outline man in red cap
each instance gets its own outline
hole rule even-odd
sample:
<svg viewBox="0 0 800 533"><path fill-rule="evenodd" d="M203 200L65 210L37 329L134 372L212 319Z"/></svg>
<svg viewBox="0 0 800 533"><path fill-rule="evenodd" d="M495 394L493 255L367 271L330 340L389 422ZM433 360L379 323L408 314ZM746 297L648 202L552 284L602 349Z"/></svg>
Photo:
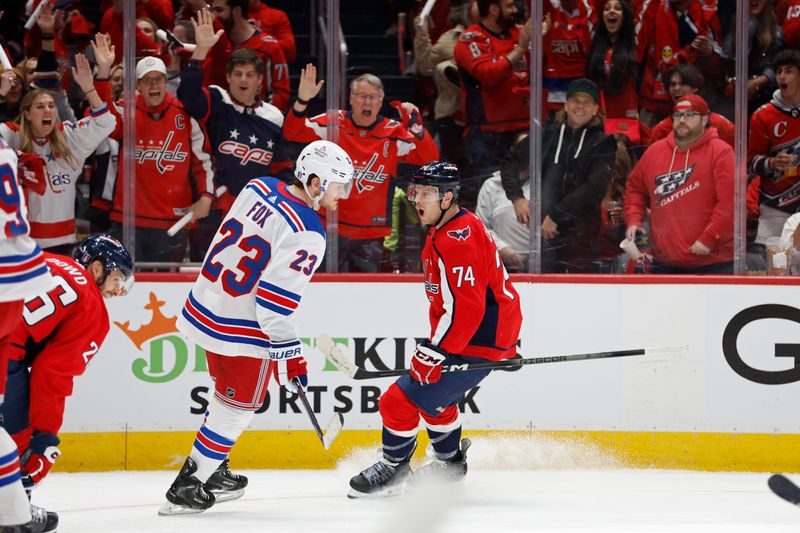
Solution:
<svg viewBox="0 0 800 533"><path fill-rule="evenodd" d="M667 137L654 143L645 153L628 178L624 204L625 221L627 226L626 237L634 240L638 231L645 234L644 221L648 207L650 211L650 236L654 259L653 273L721 274L733 272L733 195L734 153L732 148L720 139L715 128L710 128L708 103L697 94L683 96L676 102L672 116L674 129Z"/></svg>

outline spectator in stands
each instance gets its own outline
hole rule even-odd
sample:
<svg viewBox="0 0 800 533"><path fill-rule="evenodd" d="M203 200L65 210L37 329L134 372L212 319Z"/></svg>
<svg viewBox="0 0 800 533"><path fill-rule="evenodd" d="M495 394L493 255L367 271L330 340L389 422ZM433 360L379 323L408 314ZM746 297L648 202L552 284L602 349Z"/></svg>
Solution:
<svg viewBox="0 0 800 533"><path fill-rule="evenodd" d="M554 112L563 109L566 98L566 90L572 81L585 76L587 59L591 44L588 7L585 0L546 0L543 5L549 26L542 43L543 50L544 72L542 81L545 100L545 112Z"/></svg>
<svg viewBox="0 0 800 533"><path fill-rule="evenodd" d="M33 79L34 72L36 71L37 61L37 57L28 57L19 62L17 66L23 78L26 87L32 83Z"/></svg>
<svg viewBox="0 0 800 533"><path fill-rule="evenodd" d="M475 213L483 222L493 239L504 264L509 272L527 272L529 267L530 226L527 222L522 225L518 220L514 205L507 195L506 188L513 190L512 196L520 195L527 203L530 199L530 185L528 164L529 156L529 147L528 134L524 131L518 138L503 161L500 171L496 172L490 179L486 180L480 190Z"/></svg>
<svg viewBox="0 0 800 533"><path fill-rule="evenodd" d="M174 9L170 0L148 0L144 2L136 2L136 20L148 19L159 28L171 28L174 17ZM125 0L113 0L112 5L103 15L100 25L100 32L111 36L113 45L117 51L122 51L124 38L123 23L123 8ZM136 53L137 58L156 55L160 53L161 47L155 38L147 35L138 24L135 29Z"/></svg>
<svg viewBox="0 0 800 533"><path fill-rule="evenodd" d="M109 79L111 84L112 96L115 101L120 99L122 97L124 80L124 68L122 64L119 64L114 66L111 70Z"/></svg>
<svg viewBox="0 0 800 533"><path fill-rule="evenodd" d="M636 162L631 151L631 142L628 136L617 132L614 136L617 147L611 179L601 204L601 225L598 242L598 259L601 272L607 273L623 271L615 267L615 261L621 252L619 244L625 237L625 231L623 207L623 200L626 189L627 179Z"/></svg>
<svg viewBox="0 0 800 533"><path fill-rule="evenodd" d="M208 240L193 241L193 255L201 260L223 217L233 200L251 179L263 176L277 176L291 167L284 152L281 132L284 118L279 109L259 99L259 91L264 78L265 66L258 54L253 49L245 48L234 51L226 66L229 90L218 86L202 87L204 61L221 34L214 32L212 14L202 9L192 21L197 47L182 73L178 96L188 112L202 125L207 133L215 169L215 183L217 187L224 186L227 190L220 199L218 207L208 221ZM287 182L293 177L287 172L284 177Z"/></svg>
<svg viewBox="0 0 800 533"><path fill-rule="evenodd" d="M765 245L768 237L779 236L787 218L800 209L800 178L797 173L800 160L800 51L787 49L776 54L774 64L778 88L771 102L762 106L751 116L748 149L748 169L751 175L760 177L760 215L755 243Z"/></svg>
<svg viewBox="0 0 800 533"><path fill-rule="evenodd" d="M700 71L692 64L679 64L666 71L665 78L668 82L668 91L673 102L677 102L682 97L691 94L697 94L704 85L704 78ZM718 113L711 112L709 116L710 126L716 128L721 139L734 148L735 136L735 127L733 123ZM673 130L673 118L669 116L657 124L651 131L651 142L666 138Z"/></svg>
<svg viewBox="0 0 800 533"><path fill-rule="evenodd" d="M69 254L76 240L74 216L77 180L82 173L84 161L114 128L116 121L96 92L89 63L81 53L75 56L76 67L72 69L72 78L87 97L91 110L91 115L75 123L60 121L56 112L56 105L53 95L48 91L37 89L29 90L20 104L20 123L7 122L0 126L0 137L12 147L26 153L36 154L46 159L47 185L42 195L31 191L28 196L28 209L31 235L44 250L54 253ZM7 94L10 84L0 84L0 96ZM98 77L107 77L108 70L98 70ZM52 40L52 34L44 34L45 41Z"/></svg>
<svg viewBox="0 0 800 533"><path fill-rule="evenodd" d="M5 76L10 84L9 90L0 96L0 122L4 122L14 120L18 117L19 113L20 104L28 87L25 83L22 75L18 69L10 70Z"/></svg>
<svg viewBox="0 0 800 533"><path fill-rule="evenodd" d="M650 213L650 240L654 260L652 266L652 273L724 274L733 272L733 192L734 158L733 149L718 137L717 131L710 126L708 105L701 96L693 94L681 98L675 105L673 115L673 133L652 145L645 153L628 178L624 200L624 210L627 238L635 240L637 232L646 233L643 224L648 208Z"/></svg>
<svg viewBox="0 0 800 533"><path fill-rule="evenodd" d="M616 142L614 138L605 134L599 110L599 89L593 81L584 78L573 81L567 89L567 100L562 111L558 112L553 121L543 132L542 153L542 207L541 211L542 261L543 272L566 272L579 273L596 271L596 246L600 224L600 204L606 192L615 158Z"/></svg>
<svg viewBox="0 0 800 533"><path fill-rule="evenodd" d="M207 60L204 81L206 85L217 85L223 87L227 84L225 68L232 52L236 49L245 48L254 49L260 56L266 67L265 81L262 85L261 97L285 113L289 109L290 85L287 61L279 43L274 37L256 28L248 21L249 13L248 8L249 0L213 0L211 9L215 16L219 28L224 29L224 33L209 53Z"/></svg>
<svg viewBox="0 0 800 533"><path fill-rule="evenodd" d="M499 168L503 157L519 132L528 129L530 117L527 95L517 94L514 89L527 88L529 84L529 51L531 31L531 20L521 27L516 26L514 20L518 10L513 0L478 0L480 21L467 28L456 44L454 52L455 61L458 66L462 85L462 94L467 122L464 145L472 164L472 176L462 176L462 187L459 198L459 205L469 208L475 205L478 192L483 181Z"/></svg>
<svg viewBox="0 0 800 533"><path fill-rule="evenodd" d="M627 119L638 119L638 99L636 88L639 66L639 60L637 56L633 11L626 0L605 0L602 5L602 12L591 43L586 68L586 77L598 84L603 96L606 118Z"/></svg>
<svg viewBox="0 0 800 533"><path fill-rule="evenodd" d="M784 0L777 3L777 21L783 30L785 47L795 49L800 49L800 0Z"/></svg>
<svg viewBox="0 0 800 533"><path fill-rule="evenodd" d="M279 43L288 64L295 60L297 52L295 39L290 20L285 12L279 9L271 7L260 0L249 0L248 11L250 19L257 28L267 34L275 38Z"/></svg>
<svg viewBox="0 0 800 533"><path fill-rule="evenodd" d="M147 17L143 17L136 20L136 26L146 37L150 39L154 42L157 42L156 32L159 28L153 20ZM158 52L157 51L150 52L154 54Z"/></svg>
<svg viewBox="0 0 800 533"><path fill-rule="evenodd" d="M672 107L665 83L666 79L664 75L669 68L680 63L696 64L701 71L708 69L718 61L720 48L718 43L720 27L715 9L706 9L702 0L661 0L651 2L642 6L640 15L641 25L638 35L638 43L640 57L644 57L644 72L639 96L640 110L640 118L648 127L652 127L670 114Z"/></svg>
<svg viewBox="0 0 800 533"><path fill-rule="evenodd" d="M212 163L205 149L206 138L202 128L190 115L181 103L168 92L166 68L161 58L150 57L139 60L136 67L137 91L135 116L137 135L135 150L136 164L135 239L137 260L154 262L182 262L186 253L187 231L186 227L171 238L165 231L188 211L193 212L192 222L207 216L214 196ZM121 236L125 187L125 180L117 179L111 215L113 233ZM122 112L124 104L111 101L113 114L118 118L117 128L111 134L112 139L122 141ZM94 51L99 65L107 63L108 42L101 39ZM105 83L104 97L110 100L110 87ZM121 153L119 168L124 168ZM193 192L192 182L196 183L196 193Z"/></svg>
<svg viewBox="0 0 800 533"><path fill-rule="evenodd" d="M166 62L167 66L168 86L170 92L176 97L180 81L181 70L188 61L191 55L188 51L181 47L177 47L172 43L168 43L167 48L169 52ZM192 22L191 20L178 20L171 30L176 39L185 44L195 44L195 34Z"/></svg>
<svg viewBox="0 0 800 533"><path fill-rule="evenodd" d="M461 169L465 169L464 136L464 119L462 107L461 90L457 77L457 67L453 59L454 51L456 43L467 27L478 20L477 1L468 1L451 8L448 22L450 29L443 33L433 45L431 41L427 19L419 26L419 18L415 21L414 52L418 72L422 75L434 77L437 93L434 111L436 127L443 158L456 164Z"/></svg>
<svg viewBox="0 0 800 533"><path fill-rule="evenodd" d="M420 166L438 158L438 150L430 135L422 125L418 109L408 101L397 105L403 123L386 118L379 114L384 97L383 83L373 74L362 74L350 83L350 99L351 111L339 110L336 117L339 125L339 144L352 158L355 170L353 190L348 198L339 202L339 271L377 272L383 255L383 239L391 233L391 207L398 164L402 162ZM321 114L312 118L306 118L307 105L321 90L324 81L317 82L315 65L308 64L301 74L297 98L285 120L283 132L285 139L295 142L307 143L326 137L327 115Z"/></svg>
<svg viewBox="0 0 800 533"><path fill-rule="evenodd" d="M777 22L775 12L771 0L755 0L749 3L749 30L750 40L749 45L747 94L748 92L748 115L750 115L763 104L769 102L777 85L772 63L775 54L784 48L783 31ZM730 32L727 37L723 49L723 54L727 60L727 68L729 76L735 76L735 32Z"/></svg>

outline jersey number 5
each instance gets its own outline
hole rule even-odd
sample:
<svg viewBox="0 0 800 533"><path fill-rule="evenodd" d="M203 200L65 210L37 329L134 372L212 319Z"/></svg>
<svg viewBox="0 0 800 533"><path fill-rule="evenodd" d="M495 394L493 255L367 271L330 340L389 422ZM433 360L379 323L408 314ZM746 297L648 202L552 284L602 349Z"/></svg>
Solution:
<svg viewBox="0 0 800 533"><path fill-rule="evenodd" d="M221 276L223 289L227 293L235 297L250 293L259 279L271 256L271 247L269 243L257 235L243 236L243 226L236 218L228 219L222 226L219 232L224 236L210 251L201 271L202 275L211 282L216 282ZM221 262L216 262L215 258L224 250L234 244L245 253L235 267L226 269ZM251 256L251 252L256 252Z"/></svg>

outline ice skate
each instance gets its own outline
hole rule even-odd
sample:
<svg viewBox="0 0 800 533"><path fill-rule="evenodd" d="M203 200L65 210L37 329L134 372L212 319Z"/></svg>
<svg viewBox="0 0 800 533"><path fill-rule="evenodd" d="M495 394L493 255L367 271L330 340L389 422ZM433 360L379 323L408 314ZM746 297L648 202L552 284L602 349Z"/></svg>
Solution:
<svg viewBox="0 0 800 533"><path fill-rule="evenodd" d="M243 496L249 480L245 476L233 473L229 470L229 460L225 459L207 481L204 486L205 490L211 492L215 497L216 504L237 499Z"/></svg>
<svg viewBox="0 0 800 533"><path fill-rule="evenodd" d="M31 510L32 520L26 524L11 526L0 526L0 533L56 533L58 525L58 515L54 512L49 512L41 508L31 504Z"/></svg>
<svg viewBox="0 0 800 533"><path fill-rule="evenodd" d="M442 484L459 482L465 478L467 471L466 453L471 444L470 439L462 439L460 449L453 458L446 460L439 459L434 452L432 461L424 465L415 472L413 477L408 481L408 490L410 491L429 484Z"/></svg>
<svg viewBox="0 0 800 533"><path fill-rule="evenodd" d="M180 514L193 514L202 512L215 504L215 496L205 488L203 483L193 475L197 471L197 467L193 460L188 457L174 482L166 493L167 501L159 511L159 515L166 516Z"/></svg>
<svg viewBox="0 0 800 533"><path fill-rule="evenodd" d="M395 465L381 460L350 479L350 490L347 497L353 499L358 498L385 497L401 494L405 479L412 473L409 463L405 462Z"/></svg>

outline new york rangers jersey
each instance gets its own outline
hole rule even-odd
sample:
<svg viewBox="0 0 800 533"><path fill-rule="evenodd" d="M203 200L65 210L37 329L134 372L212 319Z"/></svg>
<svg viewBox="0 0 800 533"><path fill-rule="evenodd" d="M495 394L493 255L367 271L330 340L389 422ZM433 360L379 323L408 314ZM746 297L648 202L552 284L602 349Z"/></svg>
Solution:
<svg viewBox="0 0 800 533"><path fill-rule="evenodd" d="M191 60L183 69L177 95L187 111L205 127L214 159L216 186L224 185L232 195L236 196L252 178L275 174L282 169L291 166L282 150L281 134L284 118L280 110L270 104L260 100L253 106L245 106L235 101L225 89L215 85L203 87L203 66L202 62Z"/></svg>
<svg viewBox="0 0 800 533"><path fill-rule="evenodd" d="M74 162L55 152L51 141L44 144L33 143L33 152L43 157L47 163L47 186L44 195L32 193L28 195L29 220L31 228L30 234L40 246L44 248L76 242L74 216L77 178L83 173L83 162L113 130L117 120L109 111L107 105L92 111L91 115L76 122L64 122L59 126L74 157ZM11 122L0 125L0 135L13 149L19 149L22 142L18 124Z"/></svg>
<svg viewBox="0 0 800 533"><path fill-rule="evenodd" d="M42 252L37 244L29 235L30 227L27 221L27 211L24 195L17 178L18 160L15 152L0 138L0 302L19 301L51 288L52 279L45 263Z"/></svg>
<svg viewBox="0 0 800 533"><path fill-rule="evenodd" d="M511 283L495 245L482 222L471 212L461 208L458 214L439 229L432 227L422 253L426 295L430 303L429 316L431 326L430 341L448 353L496 360L506 359L515 356L522 318L519 297Z"/></svg>
<svg viewBox="0 0 800 533"><path fill-rule="evenodd" d="M302 200L292 194L285 183L271 177L262 177L251 181L237 197L211 244L201 271L190 293L177 322L178 329L206 350L222 355L268 358L270 347L292 348L301 344L291 316L299 306L304 290L325 254L325 231L317 214Z"/></svg>
<svg viewBox="0 0 800 533"><path fill-rule="evenodd" d="M57 434L62 424L66 398L72 394L74 377L83 374L86 367L99 350L109 330L108 313L98 285L84 267L68 257L45 253L45 260L53 275L54 287L45 293L26 299L23 308L23 320L11 335L11 360L25 360L31 366L29 415L30 429L14 437L21 450L26 449L31 430Z"/></svg>

